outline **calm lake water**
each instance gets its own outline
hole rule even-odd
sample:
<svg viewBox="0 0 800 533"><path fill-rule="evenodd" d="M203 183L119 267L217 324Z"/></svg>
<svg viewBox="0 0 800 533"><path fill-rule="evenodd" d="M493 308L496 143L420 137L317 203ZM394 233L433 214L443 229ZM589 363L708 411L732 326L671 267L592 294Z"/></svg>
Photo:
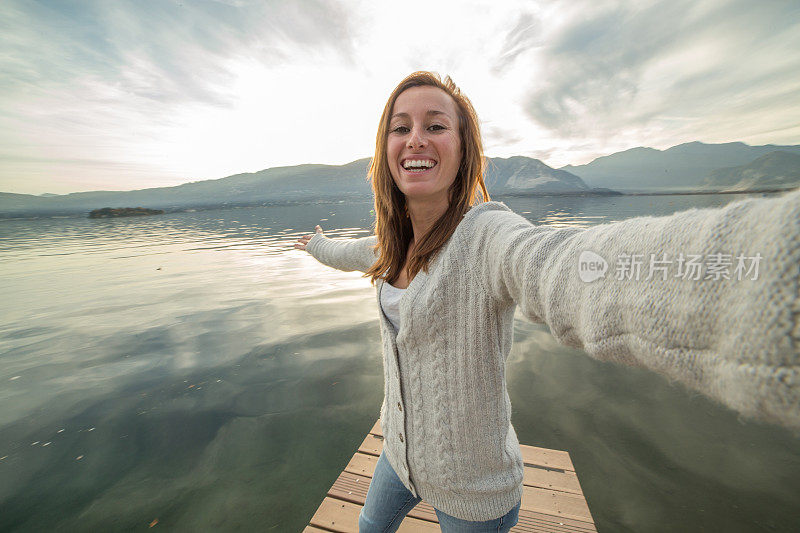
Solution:
<svg viewBox="0 0 800 533"><path fill-rule="evenodd" d="M331 238L359 237L369 234L371 204L331 204L204 211L139 218L93 220L78 218L0 221L0 406L0 531L98 531L145 530L157 519L156 528L174 531L301 531L380 413L383 391L378 311L373 288L360 274L334 271L291 245L319 222ZM593 361L581 351L558 345L545 326L530 323L518 313L507 374L515 427L521 443L569 451L599 531L796 531L800 520L800 438L779 427L742 420L734 412L648 371ZM503 199L508 206L534 223L584 227L641 215L665 215L693 207L720 206L742 198L741 194L649 197Z"/></svg>

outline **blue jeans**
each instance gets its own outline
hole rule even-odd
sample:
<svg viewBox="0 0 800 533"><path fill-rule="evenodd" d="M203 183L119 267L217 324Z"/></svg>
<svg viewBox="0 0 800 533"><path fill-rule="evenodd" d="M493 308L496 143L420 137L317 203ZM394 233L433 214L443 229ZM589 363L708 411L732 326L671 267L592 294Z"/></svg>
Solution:
<svg viewBox="0 0 800 533"><path fill-rule="evenodd" d="M422 500L406 489L382 452L377 462L374 474L369 486L365 502L359 516L359 533L386 533L395 532L408 512ZM507 532L517 523L521 501L504 516L493 520L483 521L467 521L446 514L434 508L443 533Z"/></svg>

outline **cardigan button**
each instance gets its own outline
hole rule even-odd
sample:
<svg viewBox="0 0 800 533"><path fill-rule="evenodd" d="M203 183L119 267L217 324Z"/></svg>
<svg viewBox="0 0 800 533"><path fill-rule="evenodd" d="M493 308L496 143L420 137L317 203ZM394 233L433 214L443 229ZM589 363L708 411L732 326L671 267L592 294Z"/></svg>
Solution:
<svg viewBox="0 0 800 533"><path fill-rule="evenodd" d="M402 407L400 401L399 403L398 401L397 406L400 412L401 411L402 413Z"/></svg>
<svg viewBox="0 0 800 533"><path fill-rule="evenodd" d="M400 432L399 437L400 442L404 442L404 439L402 433L401 434Z"/></svg>

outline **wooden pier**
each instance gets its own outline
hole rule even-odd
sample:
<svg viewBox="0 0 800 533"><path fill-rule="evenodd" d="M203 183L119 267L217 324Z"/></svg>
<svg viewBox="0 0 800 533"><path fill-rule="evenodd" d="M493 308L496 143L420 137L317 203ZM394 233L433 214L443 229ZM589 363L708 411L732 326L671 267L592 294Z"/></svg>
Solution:
<svg viewBox="0 0 800 533"><path fill-rule="evenodd" d="M560 532L582 533L597 532L569 455L566 451L553 450L531 446L520 445L524 463L523 494L518 523L511 531L516 532L528 531L553 533ZM331 532L358 532L358 516L364 504L368 488L378 458L382 450L383 438L379 419L327 494L304 531L308 533ZM402 533L435 532L440 531L434 508L423 500L408 513L398 531Z"/></svg>

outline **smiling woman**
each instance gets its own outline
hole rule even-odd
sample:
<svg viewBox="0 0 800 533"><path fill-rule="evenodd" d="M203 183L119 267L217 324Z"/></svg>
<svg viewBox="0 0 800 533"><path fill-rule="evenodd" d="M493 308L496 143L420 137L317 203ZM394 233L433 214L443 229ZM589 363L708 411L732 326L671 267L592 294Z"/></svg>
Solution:
<svg viewBox="0 0 800 533"><path fill-rule="evenodd" d="M482 147L476 112L451 80L421 71L404 79L389 97L380 122L370 176L375 196L376 223L374 236L342 241L327 239L318 225L316 234L303 236L295 245L325 264L344 271L360 270L375 283L383 343L384 397L380 415L384 444L359 520L360 531L395 531L408 511L423 499L433 506L444 531L508 531L517 521L522 496L523 464L505 381L505 363L512 345L515 308L533 322L546 323L555 338L598 359L648 368L704 393L749 416L800 429L800 258L800 190L775 198L751 198L716 209L689 210L664 217L640 217L588 228L535 226L502 203L489 200L483 180ZM709 265L704 279L675 275L632 279L630 275L581 278L577 266L587 250L605 262L646 253L662 258L702 253L721 262L723 253L764 259L758 279L735 280Z"/></svg>

